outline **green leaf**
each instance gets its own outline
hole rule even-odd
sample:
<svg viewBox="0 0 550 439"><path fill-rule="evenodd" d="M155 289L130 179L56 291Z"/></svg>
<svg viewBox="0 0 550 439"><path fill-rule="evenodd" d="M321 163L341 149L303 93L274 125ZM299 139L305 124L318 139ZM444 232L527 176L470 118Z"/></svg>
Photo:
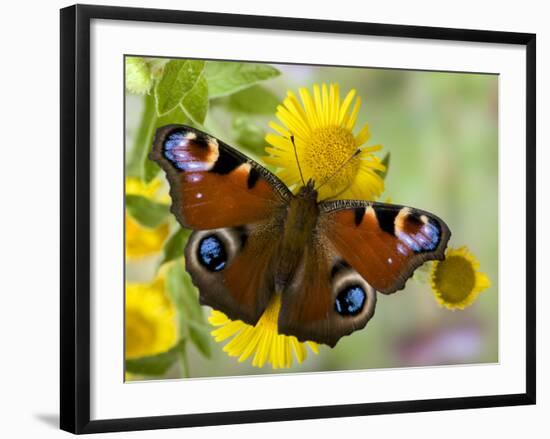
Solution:
<svg viewBox="0 0 550 439"><path fill-rule="evenodd" d="M189 117L186 115L181 106L177 106L174 110L162 116L158 117L156 124L156 128L171 124L189 124Z"/></svg>
<svg viewBox="0 0 550 439"><path fill-rule="evenodd" d="M168 113L178 106L184 98L193 88L202 75L205 63L204 61L194 60L170 60L164 67L163 75L155 87L155 93L157 114L161 116Z"/></svg>
<svg viewBox="0 0 550 439"><path fill-rule="evenodd" d="M274 67L264 64L249 63L229 62L217 62L211 61L206 63L205 73L208 84L210 98L226 96L244 89L264 80L270 79L280 75L280 72Z"/></svg>
<svg viewBox="0 0 550 439"><path fill-rule="evenodd" d="M232 127L234 131L236 139L239 144L250 151L258 155L264 154L265 142L265 132L252 121L252 119L246 116L238 116L233 120Z"/></svg>
<svg viewBox="0 0 550 439"><path fill-rule="evenodd" d="M164 245L163 252L163 257L160 265L179 258L184 255L184 248L188 238L191 232L190 230L178 227L177 231L171 235Z"/></svg>
<svg viewBox="0 0 550 439"><path fill-rule="evenodd" d="M144 170L143 180L147 183L149 183L157 176L160 171L160 167L152 160L147 157L143 164Z"/></svg>
<svg viewBox="0 0 550 439"><path fill-rule="evenodd" d="M167 274L168 290L175 305L178 311L180 333L181 337L190 340L205 357L209 358L211 355L211 338L209 333L200 328L206 326L206 321L204 317L202 308L199 303L197 291L184 267L182 258L170 268Z"/></svg>
<svg viewBox="0 0 550 439"><path fill-rule="evenodd" d="M385 179L389 170L390 160L391 156L390 152L387 152L383 159L381 163L386 167L385 171L374 171L383 179Z"/></svg>
<svg viewBox="0 0 550 439"><path fill-rule="evenodd" d="M139 222L143 226L151 228L155 228L164 222L168 216L169 212L169 206L165 204L161 204L139 195L126 195L125 198L126 204L126 208L131 216Z"/></svg>
<svg viewBox="0 0 550 439"><path fill-rule="evenodd" d="M207 334L210 334L212 330L212 326L209 324L202 322L194 321L192 320L188 322L189 326L199 331L203 332Z"/></svg>
<svg viewBox="0 0 550 439"><path fill-rule="evenodd" d="M184 111L194 122L202 125L205 119L207 113L209 100L208 91L208 84L204 76L201 76L194 86L182 100L181 105Z"/></svg>
<svg viewBox="0 0 550 439"><path fill-rule="evenodd" d="M169 62L169 59L163 58L146 58L146 61L150 69L152 78L156 80L161 78L162 74L163 74L165 65Z"/></svg>
<svg viewBox="0 0 550 439"><path fill-rule="evenodd" d="M134 359L127 359L125 362L125 370L128 372L143 375L150 375L157 376L164 375L175 362L178 358L179 351L184 345L184 341L180 341L176 346L166 352L151 356Z"/></svg>
<svg viewBox="0 0 550 439"><path fill-rule="evenodd" d="M229 106L234 111L257 115L259 114L272 115L275 113L276 109L280 102L280 100L274 93L259 85L255 85L233 94L229 98Z"/></svg>

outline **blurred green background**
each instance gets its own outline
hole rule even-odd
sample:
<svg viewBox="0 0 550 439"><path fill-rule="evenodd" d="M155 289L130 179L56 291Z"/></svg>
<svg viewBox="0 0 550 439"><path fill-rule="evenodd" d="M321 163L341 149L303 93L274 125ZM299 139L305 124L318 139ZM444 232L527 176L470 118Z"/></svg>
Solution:
<svg viewBox="0 0 550 439"><path fill-rule="evenodd" d="M187 344L188 375L192 377L227 376L251 374L299 372L493 362L498 360L498 75L358 68L287 65L273 65L281 74L233 95L210 98L202 129L261 161L268 120L275 120L275 105L285 97L287 90L297 91L302 86L311 90L314 83L338 83L343 96L354 87L363 101L355 131L368 122L373 136L367 145L383 144L379 157L391 151L391 161L381 201L391 198L391 202L431 211L446 221L452 232L450 247L468 246L493 284L466 310L449 311L437 303L428 283L410 278L405 290L389 296L379 294L375 315L366 328L341 339L334 350L322 345L319 355L310 354L305 362L290 369L274 370L268 365L261 369L251 366L250 361L239 363L222 351L224 343L209 342L210 357L205 356L194 344ZM132 154L149 97L126 92L126 150L129 158ZM127 261L127 282L148 281L153 277L160 255ZM181 377L180 369L175 363L160 378ZM247 97L260 87L265 98L256 103Z"/></svg>

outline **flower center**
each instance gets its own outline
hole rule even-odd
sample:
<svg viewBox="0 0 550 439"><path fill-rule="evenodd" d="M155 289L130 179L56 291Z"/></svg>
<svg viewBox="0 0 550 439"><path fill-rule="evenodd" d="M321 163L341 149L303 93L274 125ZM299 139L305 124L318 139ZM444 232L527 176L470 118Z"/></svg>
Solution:
<svg viewBox="0 0 550 439"><path fill-rule="evenodd" d="M447 302L456 303L463 301L473 291L475 284L475 272L470 262L464 258L459 256L450 256L438 264L435 276L435 281L443 297Z"/></svg>
<svg viewBox="0 0 550 439"><path fill-rule="evenodd" d="M316 181L316 186L323 184L330 176L330 181L327 183L332 193L337 193L346 189L352 182L359 168L359 158L350 159L357 149L355 139L352 132L345 128L338 126L327 126L314 129L308 143L305 149L306 153L303 159L309 172L304 172L306 178L312 178ZM344 164L348 159L349 161L341 170L337 169ZM333 175L336 170L338 174Z"/></svg>

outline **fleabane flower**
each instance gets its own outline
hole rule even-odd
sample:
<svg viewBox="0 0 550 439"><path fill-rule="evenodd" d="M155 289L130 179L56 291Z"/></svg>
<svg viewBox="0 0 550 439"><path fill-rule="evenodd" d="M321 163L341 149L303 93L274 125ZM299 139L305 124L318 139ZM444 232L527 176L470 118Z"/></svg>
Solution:
<svg viewBox="0 0 550 439"><path fill-rule="evenodd" d="M491 286L490 278L485 274L479 271L479 263L473 254L469 250L465 246L455 249L449 248L443 261L433 261L430 277L431 284L433 292L438 302L443 306L449 309L463 309L472 304L481 292Z"/></svg>
<svg viewBox="0 0 550 439"><path fill-rule="evenodd" d="M125 215L125 239L126 255L128 259L138 259L150 256L157 253L161 250L170 231L170 226L167 221L154 228L149 228L144 226L139 223L127 213ZM168 193L162 190L162 182L157 178L147 184L136 178L128 177L126 181L125 193L128 195L139 195L155 201L168 203L170 199Z"/></svg>
<svg viewBox="0 0 550 439"><path fill-rule="evenodd" d="M165 241L169 234L170 228L167 222L162 224L155 228L148 228L141 225L127 213L125 215L125 241L126 255L128 259L138 259L153 255L161 251Z"/></svg>
<svg viewBox="0 0 550 439"><path fill-rule="evenodd" d="M319 353L317 343L309 341L304 343L299 341L295 336L290 336L278 333L278 318L281 306L281 299L279 294L274 294L267 308L254 327L239 320L232 321L222 312L213 310L209 318L209 322L218 328L212 331L212 335L217 342L222 342L230 338L232 339L222 348L229 356L238 357L238 362L243 362L253 355L252 365L261 368L267 363L271 364L274 369L291 367L294 355L300 365L307 357L306 344L315 354Z"/></svg>
<svg viewBox="0 0 550 439"><path fill-rule="evenodd" d="M167 189L163 187L163 182L158 178L153 179L151 182L147 183L136 177L128 177L125 181L125 191L126 195L139 195L152 200L162 203L169 204L171 200Z"/></svg>
<svg viewBox="0 0 550 439"><path fill-rule="evenodd" d="M163 275L160 275L150 283L126 283L125 306L125 351L127 359L138 358L158 354L166 351L173 347L178 341L178 332L176 314L176 310L165 291L165 280Z"/></svg>
<svg viewBox="0 0 550 439"><path fill-rule="evenodd" d="M282 105L278 106L276 116L281 124L270 122L270 126L276 133L266 134L266 140L271 146L266 148L268 156L264 158L265 162L277 167L277 175L290 187L297 191L302 184L298 161L305 181L311 179L315 180L315 187L319 187L319 200L331 198L374 200L384 191L384 180L377 172L384 172L385 167L373 153L381 149L382 145L364 146L370 137L369 125L365 124L355 135L354 130L361 103L360 97L355 98L356 89L349 91L345 98L341 101L339 87L335 84L313 85L313 97L306 87L299 90L301 102L292 91L288 91Z"/></svg>

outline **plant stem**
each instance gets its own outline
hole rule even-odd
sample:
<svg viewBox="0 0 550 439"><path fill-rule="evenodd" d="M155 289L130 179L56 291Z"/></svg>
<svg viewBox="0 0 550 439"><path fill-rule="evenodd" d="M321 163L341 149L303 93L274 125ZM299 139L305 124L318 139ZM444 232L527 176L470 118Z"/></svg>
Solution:
<svg viewBox="0 0 550 439"><path fill-rule="evenodd" d="M144 180L145 174L145 161L150 147L150 143L156 123L157 118L153 93L149 95L144 95L144 107L132 150L127 165L127 175L138 177Z"/></svg>
<svg viewBox="0 0 550 439"><path fill-rule="evenodd" d="M186 344L187 343L183 342L180 349L179 354L179 361L181 373L181 376L185 378L189 378L190 377L190 373L188 361L186 351Z"/></svg>

